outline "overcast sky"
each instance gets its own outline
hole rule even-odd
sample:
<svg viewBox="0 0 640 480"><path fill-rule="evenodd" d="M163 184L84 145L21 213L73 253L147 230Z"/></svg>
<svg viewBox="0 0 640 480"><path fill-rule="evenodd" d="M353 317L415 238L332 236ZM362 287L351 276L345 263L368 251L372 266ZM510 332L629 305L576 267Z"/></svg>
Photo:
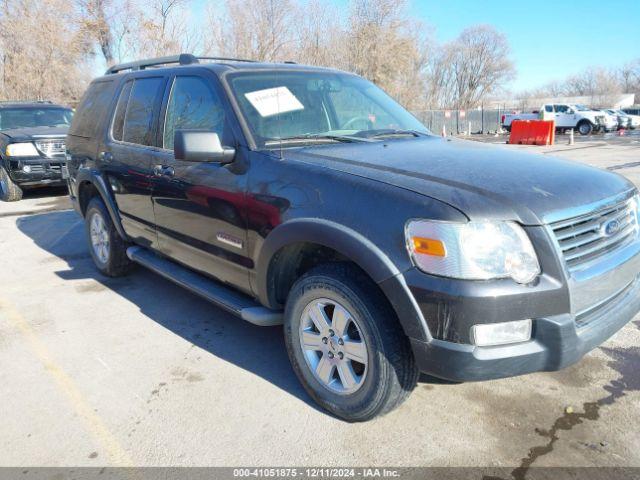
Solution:
<svg viewBox="0 0 640 480"><path fill-rule="evenodd" d="M560 80L589 66L617 67L640 56L640 0L540 0L533 2L521 0L412 0L410 13L420 20L434 28L438 41L446 41L456 37L465 27L480 23L491 24L506 35L512 50L512 59L516 64L517 76L510 87L515 91L539 87L553 80ZM195 18L201 18L199 14L208 0L194 0ZM338 5L346 17L348 0L328 0Z"/></svg>

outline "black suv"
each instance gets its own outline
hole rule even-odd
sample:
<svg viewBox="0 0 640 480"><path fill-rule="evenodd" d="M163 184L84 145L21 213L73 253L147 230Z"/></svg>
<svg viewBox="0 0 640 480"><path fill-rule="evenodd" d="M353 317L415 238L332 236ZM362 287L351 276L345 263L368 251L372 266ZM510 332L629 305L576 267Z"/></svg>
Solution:
<svg viewBox="0 0 640 480"><path fill-rule="evenodd" d="M65 139L73 114L71 109L48 102L8 102L0 103L0 199L6 201L21 200L24 189L47 185L52 186L65 186L66 182L63 173L65 162Z"/></svg>
<svg viewBox="0 0 640 480"><path fill-rule="evenodd" d="M283 323L289 358L303 386L320 405L345 420L362 421L392 410L413 390L420 371L452 381L482 380L566 367L615 333L640 310L640 249L637 188L619 175L575 163L431 135L422 124L373 84L355 75L333 70L288 64L265 64L225 59L202 59L184 55L115 66L90 85L73 121L68 142L71 199L85 219L87 240L97 268L108 276L124 275L136 262L189 289L247 321L265 326Z"/></svg>

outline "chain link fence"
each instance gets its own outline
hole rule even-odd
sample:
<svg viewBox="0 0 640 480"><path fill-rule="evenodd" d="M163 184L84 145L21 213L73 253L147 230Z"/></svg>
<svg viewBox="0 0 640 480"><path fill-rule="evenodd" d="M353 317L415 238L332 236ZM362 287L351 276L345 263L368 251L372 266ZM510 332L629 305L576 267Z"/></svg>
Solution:
<svg viewBox="0 0 640 480"><path fill-rule="evenodd" d="M435 134L441 134L444 125L447 135L466 134L464 133L479 134L494 133L501 129L502 115L512 111L501 108L497 109L488 109L481 108L470 110L431 110L411 111L416 117Z"/></svg>

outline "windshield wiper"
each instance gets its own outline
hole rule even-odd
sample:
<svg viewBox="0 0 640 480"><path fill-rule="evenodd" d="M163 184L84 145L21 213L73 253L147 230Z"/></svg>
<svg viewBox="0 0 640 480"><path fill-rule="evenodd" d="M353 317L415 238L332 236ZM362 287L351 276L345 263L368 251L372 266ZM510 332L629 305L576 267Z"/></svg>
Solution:
<svg viewBox="0 0 640 480"><path fill-rule="evenodd" d="M305 134L301 135L297 135L270 140L265 143L268 145L300 141L323 142L328 140L333 141L349 143L358 142L363 142L368 141L364 138L344 135L318 134Z"/></svg>
<svg viewBox="0 0 640 480"><path fill-rule="evenodd" d="M369 139L375 138L397 136L409 136L420 137L426 135L423 133L415 130L399 129L379 129L377 130L364 130L355 134L358 136Z"/></svg>

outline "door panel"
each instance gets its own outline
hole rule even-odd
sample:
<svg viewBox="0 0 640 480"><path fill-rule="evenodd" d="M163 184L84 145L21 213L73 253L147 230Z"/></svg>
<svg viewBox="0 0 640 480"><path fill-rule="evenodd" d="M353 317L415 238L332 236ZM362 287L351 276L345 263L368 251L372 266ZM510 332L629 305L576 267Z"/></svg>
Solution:
<svg viewBox="0 0 640 480"><path fill-rule="evenodd" d="M203 129L217 132L225 145L232 145L233 137L230 132L224 106L221 102L215 88L206 77L191 75L176 77L167 94L165 121L162 138L164 149L152 153L152 166L155 170L153 200L159 248L162 253L179 262L249 292L248 269L254 266L247 254L246 237L246 203L245 198L247 175L230 165L201 162L188 162L176 160L173 154L173 134L176 130ZM236 163L241 161L242 152L238 152Z"/></svg>
<svg viewBox="0 0 640 480"><path fill-rule="evenodd" d="M130 79L122 87L113 115L110 134L104 150L99 155L99 159L114 193L125 231L136 243L153 248L157 246L152 199L153 176L150 153L154 147L155 139L155 128L161 97L166 79L162 75Z"/></svg>
<svg viewBox="0 0 640 480"><path fill-rule="evenodd" d="M125 231L135 242L152 248L156 242L153 208L151 197L153 177L151 167L151 159L147 149L114 143L111 147L110 152L102 156L109 165L104 169L107 173L108 180L114 193Z"/></svg>

